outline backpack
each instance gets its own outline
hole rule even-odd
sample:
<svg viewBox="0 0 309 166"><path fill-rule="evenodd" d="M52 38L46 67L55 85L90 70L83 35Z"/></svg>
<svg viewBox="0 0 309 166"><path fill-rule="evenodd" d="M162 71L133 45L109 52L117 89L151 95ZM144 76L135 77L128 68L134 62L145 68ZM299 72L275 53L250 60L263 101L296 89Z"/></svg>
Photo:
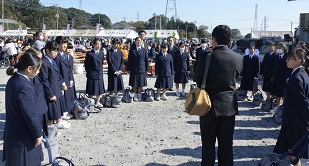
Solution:
<svg viewBox="0 0 309 166"><path fill-rule="evenodd" d="M53 163L53 161L55 158L60 156L60 148L57 139L58 135L58 131L57 127L53 125L54 126L48 126L48 133L49 133L48 137L44 134L45 138L43 138L42 146L43 156L44 158L42 162L41 160L41 165L48 165Z"/></svg>
<svg viewBox="0 0 309 166"><path fill-rule="evenodd" d="M275 107L274 99L272 98L268 98L270 99L266 99L266 100L262 102L261 109L264 111L269 111L273 108Z"/></svg>
<svg viewBox="0 0 309 166"><path fill-rule="evenodd" d="M134 96L132 92L131 94L130 88L126 88L124 92L124 94L122 98L122 101L126 103L132 103L133 102L133 98Z"/></svg>
<svg viewBox="0 0 309 166"><path fill-rule="evenodd" d="M258 90L253 94L253 98L252 103L254 106L260 106L262 102L263 98L263 95L261 91L259 90Z"/></svg>
<svg viewBox="0 0 309 166"><path fill-rule="evenodd" d="M153 102L154 100L155 95L155 91L151 88L147 88L147 90L146 88L142 96L143 101L149 102Z"/></svg>
<svg viewBox="0 0 309 166"><path fill-rule="evenodd" d="M103 106L111 108L118 108L122 102L121 100L122 99L118 97L118 96L106 94L103 94L101 98L101 102L103 105Z"/></svg>
<svg viewBox="0 0 309 166"><path fill-rule="evenodd" d="M91 104L85 105L84 105L75 100L73 103L74 103L73 111L73 115L75 119L81 119L85 120L86 119L89 117L89 113L90 109L93 109L94 111L94 106L89 105Z"/></svg>
<svg viewBox="0 0 309 166"><path fill-rule="evenodd" d="M271 166L271 165L273 162L275 166L290 166L290 161L289 156L287 156L282 160L281 160L277 161L279 157L281 155L277 154L270 154L265 156L260 160L260 161L258 165L259 166ZM278 162L276 163L274 163L275 162L276 161Z"/></svg>
<svg viewBox="0 0 309 166"><path fill-rule="evenodd" d="M235 93L238 101L240 101L244 99L245 92L239 88L237 89L236 89Z"/></svg>
<svg viewBox="0 0 309 166"><path fill-rule="evenodd" d="M196 88L197 88L197 85L195 84L191 84L190 87L190 91L191 91Z"/></svg>
<svg viewBox="0 0 309 166"><path fill-rule="evenodd" d="M64 157L60 157L60 147L57 140L58 134L58 130L56 126L48 126L48 133L49 133L48 137L47 137L44 132L44 138L42 144L42 150L44 159L41 161L41 165L61 166L67 165L70 166L74 166L73 162L70 160Z"/></svg>

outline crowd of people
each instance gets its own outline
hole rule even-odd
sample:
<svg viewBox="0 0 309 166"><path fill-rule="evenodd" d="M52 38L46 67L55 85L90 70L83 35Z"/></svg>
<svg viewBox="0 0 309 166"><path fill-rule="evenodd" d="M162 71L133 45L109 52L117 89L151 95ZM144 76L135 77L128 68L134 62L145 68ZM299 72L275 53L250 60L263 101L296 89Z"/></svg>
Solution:
<svg viewBox="0 0 309 166"><path fill-rule="evenodd" d="M112 95L118 96L124 89L124 83L122 75L124 71L130 74L129 83L134 94L133 100L137 102L142 101L143 88L147 85L147 73L150 63L155 63L155 74L156 80L153 86L158 89L154 100L168 100L167 91L172 91L177 96L186 96L185 88L191 76L200 88L203 78L207 55L211 57L208 72L206 91L208 92L212 105L211 109L206 116L200 116L200 124L202 143L202 166L214 165L216 156L215 148L216 138L218 142L218 165L233 165L233 136L235 124L235 117L238 113L238 104L235 94L237 77L242 76L240 88L246 91L246 101L252 99L247 95L247 91L256 92L253 85L259 74L263 77L263 89L266 93L268 98L276 98L276 105L283 104L283 116L281 130L274 151L281 154L296 143L309 130L309 69L308 50L305 42L297 42L292 50L288 51L284 43L269 42L269 52L265 56L260 66L259 53L252 42L244 57L234 52L231 43L231 29L225 25L219 25L212 31L212 42L202 39L199 44L182 41L176 43L173 37L168 37L166 41L161 42L145 42L146 32L142 30L138 32L138 37L133 40L124 41L117 38L112 38L108 40L96 38L85 42L78 40L74 41L70 38L59 36L54 39L50 39L41 32L37 32L33 43L29 42L25 47L21 56L17 58L17 51L7 52L14 60L14 67L18 71L10 72L12 76L7 83L5 96L6 110L6 119L4 133L4 159L7 165L39 165L42 157L41 146L44 132L48 136L48 127L55 126L59 129L66 129L72 125L65 120L72 118L73 103L76 98L75 82L73 73L74 51L82 51L84 47L91 50L86 53L84 64L87 79L85 89L88 96L95 99L95 108L102 108L101 95L107 91ZM106 59L108 66L107 72L108 82L107 88L105 88L103 77L103 66ZM8 39L4 51L8 50L12 47L16 48L15 44L11 44L13 39ZM294 160L301 148L299 148L291 154L291 162ZM301 157L308 158L307 152ZM173 89L175 83L176 90Z"/></svg>

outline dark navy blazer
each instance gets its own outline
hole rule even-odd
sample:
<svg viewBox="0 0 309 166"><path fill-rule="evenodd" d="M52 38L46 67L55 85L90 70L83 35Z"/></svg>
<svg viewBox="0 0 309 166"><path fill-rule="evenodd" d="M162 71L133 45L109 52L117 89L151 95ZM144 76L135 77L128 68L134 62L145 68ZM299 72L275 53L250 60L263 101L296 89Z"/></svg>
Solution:
<svg viewBox="0 0 309 166"><path fill-rule="evenodd" d="M43 84L43 87L46 100L48 101L54 96L56 96L58 98L62 96L62 83L64 82L62 78L58 67L56 64L52 64L45 56L43 56L42 61L42 65L40 71L39 76Z"/></svg>
<svg viewBox="0 0 309 166"><path fill-rule="evenodd" d="M139 74L146 73L148 71L149 67L149 63L148 50L144 48L142 46L140 51L137 51L137 48L136 48L131 51L130 52L128 57L128 61L127 70L130 71L131 71L131 73Z"/></svg>
<svg viewBox="0 0 309 166"><path fill-rule="evenodd" d="M172 55L171 55L167 53L165 58L161 52L157 57L155 63L156 61L155 66L155 75L156 75L164 77L169 76L173 76L174 68Z"/></svg>
<svg viewBox="0 0 309 166"><path fill-rule="evenodd" d="M102 49L101 51L100 49L98 54L95 53L94 48L92 51L88 52L87 51L86 57L84 63L85 69L87 73L86 72L86 77L88 77L90 79L103 79L103 69L104 55Z"/></svg>
<svg viewBox="0 0 309 166"><path fill-rule="evenodd" d="M287 83L284 96L285 98L283 106L282 125L283 126L291 128L304 128L302 129L309 127L309 78L303 67L302 67L293 72Z"/></svg>
<svg viewBox="0 0 309 166"><path fill-rule="evenodd" d="M62 56L60 52L58 52L58 53L55 59L54 59L56 62L60 71L60 73L67 87L69 88L70 85L70 81L73 81L73 78L71 78L72 74L71 65L69 59L67 59L67 56L64 52Z"/></svg>
<svg viewBox="0 0 309 166"><path fill-rule="evenodd" d="M118 71L122 71L124 64L123 56L121 51L117 49L116 53L112 48L107 52L108 71L108 75L110 76L114 76L114 73Z"/></svg>
<svg viewBox="0 0 309 166"><path fill-rule="evenodd" d="M34 87L30 81L25 77L16 73L8 80L5 92L6 119L4 131L4 140L7 145L18 146L24 146L30 148L34 148L36 142L36 138L43 136L41 121L41 117L40 113L38 113L36 105L37 105L37 94Z"/></svg>
<svg viewBox="0 0 309 166"><path fill-rule="evenodd" d="M182 55L180 52L177 52L177 55L176 53L173 60L174 70L175 72L180 73L186 73L186 72L190 71L190 65L189 56L188 52L184 52Z"/></svg>
<svg viewBox="0 0 309 166"><path fill-rule="evenodd" d="M38 112L41 116L42 115L48 111L48 109L45 96L44 93L43 84L41 80L38 76L37 76L32 79L31 80L32 83L35 88L35 89L37 93L37 106L36 104L38 111Z"/></svg>

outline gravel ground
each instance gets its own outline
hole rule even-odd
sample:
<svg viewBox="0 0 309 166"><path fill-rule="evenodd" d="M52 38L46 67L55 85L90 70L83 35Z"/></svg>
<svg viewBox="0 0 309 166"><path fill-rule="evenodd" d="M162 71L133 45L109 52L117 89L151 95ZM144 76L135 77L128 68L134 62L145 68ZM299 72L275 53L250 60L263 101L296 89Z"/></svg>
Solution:
<svg viewBox="0 0 309 166"><path fill-rule="evenodd" d="M73 160L74 163L79 166L89 165L128 166L137 166L141 165L152 166L178 165L183 166L194 166L200 165L201 157L201 144L198 117L187 115L184 111L184 97L177 98L174 92L168 92L169 100L165 101L124 103L118 108L104 108L101 113L92 113L87 120L68 120L72 125L70 129L60 130L61 134L59 138L59 143L61 147L61 152L63 156ZM261 157L271 153L275 145L280 126L275 123L269 114L260 110L259 107L255 107L250 103L245 101L239 103L240 116L236 116L236 123L234 137L234 165L239 166L256 166ZM0 144L0 157L2 158L3 141L2 137L5 120L5 111L4 94L6 82L10 78L5 73L5 69L0 69L0 96L3 100L0 101L0 133L1 137ZM75 74L76 86L78 91L85 91L86 79L85 74ZM155 78L150 76L147 80L148 86L153 88L155 82ZM123 75L125 85L128 85L129 75ZM107 86L107 75L105 70L104 74L105 86ZM189 89L189 86L187 86L186 93Z"/></svg>

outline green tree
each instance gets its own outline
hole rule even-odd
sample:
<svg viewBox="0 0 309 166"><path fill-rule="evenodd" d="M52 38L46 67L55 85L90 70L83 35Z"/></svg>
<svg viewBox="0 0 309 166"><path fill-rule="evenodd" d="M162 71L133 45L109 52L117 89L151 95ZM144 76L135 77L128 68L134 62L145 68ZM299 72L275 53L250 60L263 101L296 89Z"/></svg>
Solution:
<svg viewBox="0 0 309 166"><path fill-rule="evenodd" d="M96 14L92 15L92 16L89 21L91 22L89 23L93 26L96 26L97 23L99 23L99 18L100 20L100 22L101 26L107 29L111 27L111 21L109 17L107 15L103 14Z"/></svg>
<svg viewBox="0 0 309 166"><path fill-rule="evenodd" d="M231 29L231 34L232 32L231 36L232 40L236 40L242 38L243 38L243 37L240 32L239 29Z"/></svg>

